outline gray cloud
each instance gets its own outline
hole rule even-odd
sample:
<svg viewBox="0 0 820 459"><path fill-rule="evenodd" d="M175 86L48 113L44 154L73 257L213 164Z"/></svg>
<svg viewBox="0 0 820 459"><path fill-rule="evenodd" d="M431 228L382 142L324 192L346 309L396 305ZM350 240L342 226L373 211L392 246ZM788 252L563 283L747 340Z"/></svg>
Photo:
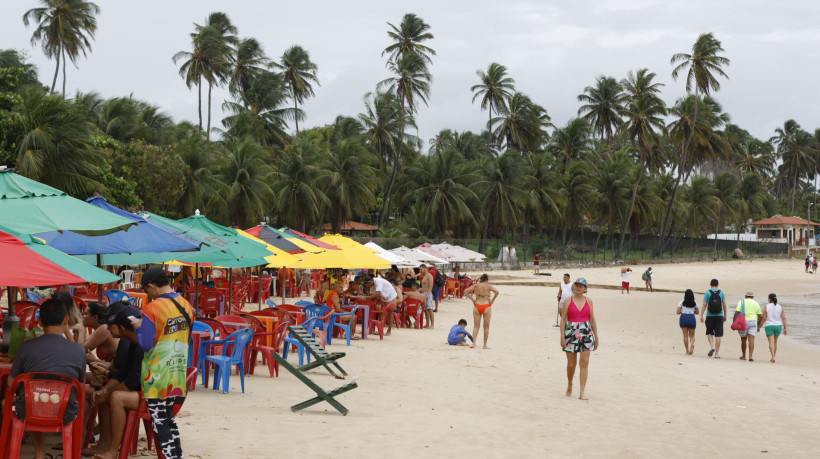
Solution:
<svg viewBox="0 0 820 459"><path fill-rule="evenodd" d="M809 130L819 126L820 99L815 82L820 65L815 57L820 34L816 25L820 4L807 1L691 1L627 0L572 2L517 1L449 1L418 0L414 2L354 1L343 2L183 1L157 1L129 2L97 0L102 10L92 53L68 71L68 91L96 91L107 97L132 94L158 105L176 119L196 120L196 93L186 88L170 58L175 52L188 49L193 22L201 23L210 11L225 11L239 28L241 36L259 38L269 55L276 58L293 43L305 47L319 66L320 87L305 107L308 126L329 123L339 114L354 116L362 110L362 96L387 76L381 51L388 43L386 22L398 23L404 13L413 12L426 19L436 37L431 46L438 51L432 69L434 80L429 107L422 107L419 114L420 135L426 141L442 128L479 131L485 127L487 114L471 103L470 86L476 83L475 71L495 61L507 66L519 89L545 107L559 127L577 113L577 95L601 73L622 79L628 71L647 66L665 86L663 97L670 104L683 94L684 81L672 81L669 60L673 53L688 51L699 33L711 31L721 40L732 63L717 98L736 124L765 139L788 118L794 118ZM34 0L16 1L0 16L0 47L27 50L43 81L50 79L55 65L29 44L32 29L23 27L21 16L28 9L39 5ZM213 118L218 127L225 91L214 90Z"/></svg>

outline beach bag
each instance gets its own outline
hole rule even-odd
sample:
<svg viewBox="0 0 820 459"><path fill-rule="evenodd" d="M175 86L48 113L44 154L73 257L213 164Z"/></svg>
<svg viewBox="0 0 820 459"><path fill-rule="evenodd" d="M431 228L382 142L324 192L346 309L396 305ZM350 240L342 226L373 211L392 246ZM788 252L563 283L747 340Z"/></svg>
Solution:
<svg viewBox="0 0 820 459"><path fill-rule="evenodd" d="M742 300L741 305L741 312L734 321L731 326L731 330L742 331L746 331L747 327L746 328L745 309L745 300Z"/></svg>
<svg viewBox="0 0 820 459"><path fill-rule="evenodd" d="M723 308L722 305L722 301L720 295L720 290L714 291L710 289L710 296L708 302L708 311L713 314L717 314L721 313Z"/></svg>
<svg viewBox="0 0 820 459"><path fill-rule="evenodd" d="M434 280L434 285L437 286L441 287L445 285L446 283L446 277L443 273L436 270L436 272Z"/></svg>
<svg viewBox="0 0 820 459"><path fill-rule="evenodd" d="M643 281L647 281L647 276L646 272L644 272L641 277L641 278Z"/></svg>

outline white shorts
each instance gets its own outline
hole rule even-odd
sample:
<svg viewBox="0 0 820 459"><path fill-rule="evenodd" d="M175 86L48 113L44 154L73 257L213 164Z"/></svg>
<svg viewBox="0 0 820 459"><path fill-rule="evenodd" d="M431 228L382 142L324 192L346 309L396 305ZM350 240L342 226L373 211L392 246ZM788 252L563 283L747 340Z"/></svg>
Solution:
<svg viewBox="0 0 820 459"><path fill-rule="evenodd" d="M749 335L756 336L757 332L757 320L746 320L746 330L739 331L739 337L745 337Z"/></svg>

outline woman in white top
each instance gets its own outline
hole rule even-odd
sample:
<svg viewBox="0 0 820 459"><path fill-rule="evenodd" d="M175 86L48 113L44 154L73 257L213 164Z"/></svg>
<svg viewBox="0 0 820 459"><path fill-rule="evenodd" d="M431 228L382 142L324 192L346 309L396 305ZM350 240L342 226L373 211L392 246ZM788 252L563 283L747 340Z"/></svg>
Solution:
<svg viewBox="0 0 820 459"><path fill-rule="evenodd" d="M769 303L766 306L763 312L763 324L760 328L764 328L768 340L771 357L770 362L775 364L775 357L777 350L777 340L782 330L783 335L787 335L787 324L786 317L781 305L777 304L777 296L773 293L768 296Z"/></svg>
<svg viewBox="0 0 820 459"><path fill-rule="evenodd" d="M677 307L677 314L680 315L679 324L683 334L683 341L686 354L692 355L694 351L695 334L696 324L696 314L698 314L698 307L692 289L687 289L684 295L684 299L680 301Z"/></svg>

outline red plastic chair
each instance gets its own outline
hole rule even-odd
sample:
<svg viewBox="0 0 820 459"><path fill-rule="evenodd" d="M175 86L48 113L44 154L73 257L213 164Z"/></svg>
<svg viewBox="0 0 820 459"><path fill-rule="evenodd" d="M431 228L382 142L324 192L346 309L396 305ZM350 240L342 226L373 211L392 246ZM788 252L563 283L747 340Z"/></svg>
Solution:
<svg viewBox="0 0 820 459"><path fill-rule="evenodd" d="M19 319L20 326L26 329L30 330L38 325L37 312L39 309L39 305L31 302L17 302L14 303L16 314ZM18 309L20 306L24 306L22 308Z"/></svg>
<svg viewBox="0 0 820 459"><path fill-rule="evenodd" d="M200 291L196 301L197 310L199 314L207 317L212 318L219 314L220 303L222 302L222 296L216 289L203 292Z"/></svg>
<svg viewBox="0 0 820 459"><path fill-rule="evenodd" d="M137 453L137 445L139 430L139 421L142 419L146 434L148 449L150 450L153 442L156 449L158 458L165 459L160 449L152 430L150 417L147 410L147 406L141 391L138 411L128 410L126 420L123 438L120 448L119 459L128 459L129 455ZM188 367L186 375L186 388L195 383L197 371L196 367ZM174 404L173 415L176 416L182 407L182 403Z"/></svg>
<svg viewBox="0 0 820 459"><path fill-rule="evenodd" d="M276 309L282 310L291 313L291 314L295 320L293 323L296 325L301 325L304 321L304 316L303 307L290 304L281 304L283 305L278 305Z"/></svg>
<svg viewBox="0 0 820 459"><path fill-rule="evenodd" d="M409 317L415 317L416 323L416 329L421 329L423 318L423 304L421 300L405 298L403 304L404 304L404 308L402 312L402 322L406 327L410 328Z"/></svg>
<svg viewBox="0 0 820 459"><path fill-rule="evenodd" d="M458 279L451 278L447 278L446 280L444 296L450 296L451 298L456 297L461 297L461 284Z"/></svg>
<svg viewBox="0 0 820 459"><path fill-rule="evenodd" d="M278 353L287 334L287 326L291 324L287 320L279 323L274 331L270 332L263 332L254 335L253 341L250 347L250 362L247 373L252 375L257 364L258 355L261 355L263 364L267 364L270 373L270 377L278 377L279 369L279 363L271 356L275 353ZM267 336L272 336L276 337L276 342L272 348L265 344Z"/></svg>
<svg viewBox="0 0 820 459"><path fill-rule="evenodd" d="M72 296L72 298L76 305L80 310L82 313L87 307L87 302L81 298L77 296Z"/></svg>
<svg viewBox="0 0 820 459"><path fill-rule="evenodd" d="M375 333L374 329L378 329L380 340L383 340L384 336L384 329L387 324L387 314L392 314L392 308L387 308L387 303L377 303L369 309L370 316L369 320L370 324L370 329L369 333ZM381 306L379 310L376 305ZM382 314L386 315L381 319Z"/></svg>
<svg viewBox="0 0 820 459"><path fill-rule="evenodd" d="M63 444L63 457L79 458L83 430L84 388L82 383L66 375L44 372L22 374L15 378L11 387L6 395L6 404L4 409L2 435L0 435L0 446L3 450L1 457L19 457L22 438L25 430L48 433L61 432ZM25 420L19 420L12 410L14 397L20 384L23 386L26 410ZM73 421L63 425L63 418L69 400L73 388L78 407L77 415Z"/></svg>

